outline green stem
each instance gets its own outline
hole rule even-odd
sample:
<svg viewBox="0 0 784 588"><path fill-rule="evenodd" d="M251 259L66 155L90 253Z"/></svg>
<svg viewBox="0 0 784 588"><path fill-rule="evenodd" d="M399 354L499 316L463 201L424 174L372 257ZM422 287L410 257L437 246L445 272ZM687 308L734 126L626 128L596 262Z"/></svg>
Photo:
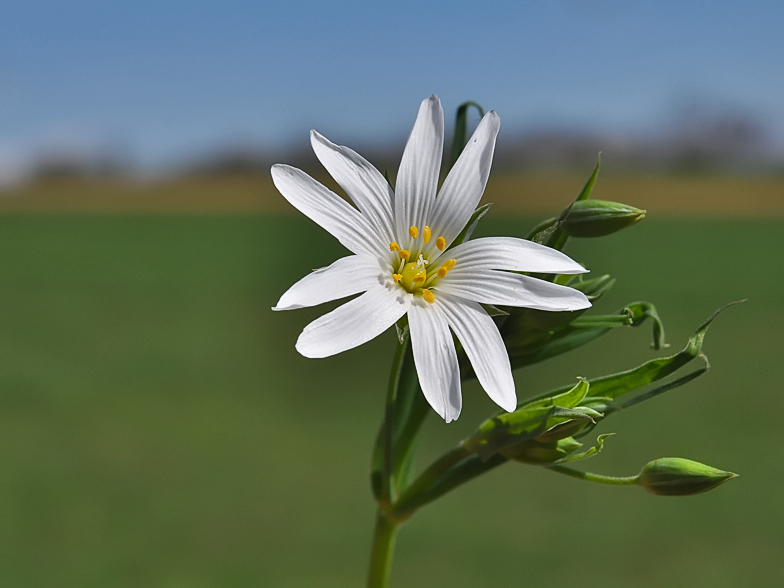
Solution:
<svg viewBox="0 0 784 588"><path fill-rule="evenodd" d="M393 445L394 439L395 409L396 402L402 368L408 344L407 337L402 343L398 344L393 361L387 393L383 434L384 449L383 454L382 481L382 501L389 504L395 500L395 485L393 473Z"/></svg>
<svg viewBox="0 0 784 588"><path fill-rule="evenodd" d="M375 531L373 541L367 587L370 588L386 588L388 585L395 540L397 532L398 524L389 520L385 514L379 511L377 515Z"/></svg>
<svg viewBox="0 0 784 588"><path fill-rule="evenodd" d="M564 466L550 466L549 469L566 475L592 482L613 485L635 485L638 483L639 475L624 477L620 477L606 476L589 472L578 471Z"/></svg>

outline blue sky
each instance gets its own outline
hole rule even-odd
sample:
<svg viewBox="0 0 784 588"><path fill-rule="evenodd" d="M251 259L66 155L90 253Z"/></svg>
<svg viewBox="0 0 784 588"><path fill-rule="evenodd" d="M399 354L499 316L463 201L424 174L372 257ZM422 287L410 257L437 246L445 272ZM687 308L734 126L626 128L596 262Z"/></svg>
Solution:
<svg viewBox="0 0 784 588"><path fill-rule="evenodd" d="M48 149L119 150L146 167L162 166L237 144L282 148L306 144L308 129L316 128L337 142L350 145L404 138L410 128L420 99L436 92L450 118L458 103L470 98L500 112L503 132L546 126L595 129L613 133L655 132L679 106L695 102L752 114L764 122L774 137L784 145L784 8L783 2L575 0L516 2L344 2L340 1L184 2L40 1L0 2L0 170Z"/></svg>

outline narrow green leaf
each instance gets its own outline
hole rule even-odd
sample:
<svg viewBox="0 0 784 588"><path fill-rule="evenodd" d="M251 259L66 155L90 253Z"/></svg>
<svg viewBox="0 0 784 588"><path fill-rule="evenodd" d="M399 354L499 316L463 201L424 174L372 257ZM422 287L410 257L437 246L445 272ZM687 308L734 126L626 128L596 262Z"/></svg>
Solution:
<svg viewBox="0 0 784 588"><path fill-rule="evenodd" d="M602 420L608 416L644 401L649 400L665 392L672 390L688 383L707 372L710 366L706 356L702 353L698 356L704 360L705 365L701 368L646 392L622 403L614 402L611 398L605 397L589 397L584 400L585 405L603 414ZM590 433L596 425L592 424L582 429L576 436L581 437Z"/></svg>
<svg viewBox="0 0 784 588"><path fill-rule="evenodd" d="M697 330L688 341L684 349L674 355L649 361L635 368L630 370L588 380L590 387L591 397L603 397L612 400L622 395L667 377L700 355L705 334L709 326L722 311L738 302L733 302L719 309L704 323ZM526 404L561 394L571 389L570 385L559 388L528 400Z"/></svg>
<svg viewBox="0 0 784 588"><path fill-rule="evenodd" d="M601 152L597 157L597 162L591 175L576 199L561 213L552 228L552 230L546 229L549 231L545 239L541 242L548 246L558 250L563 250L567 242L569 237L561 228L561 226L568 216L572 209L575 203L589 199L599 173L601 158Z"/></svg>
<svg viewBox="0 0 784 588"><path fill-rule="evenodd" d="M705 335L710 324L727 305L715 313L702 325L698 329L690 339L684 349L675 355L668 357L651 360L632 370L590 380L592 393L598 396L604 396L614 399L633 390L649 384L668 376L690 362L700 354Z"/></svg>
<svg viewBox="0 0 784 588"><path fill-rule="evenodd" d="M579 405L587 395L589 391L589 384L587 380L583 378L578 378L578 383L572 388L564 393L542 399L525 404L519 407L518 410L525 410L533 408L556 406L566 408L572 408Z"/></svg>
<svg viewBox="0 0 784 588"><path fill-rule="evenodd" d="M700 352L699 357L705 362L703 367L677 379L657 387L645 393L628 400L620 404L618 409L625 409L641 402L649 400L663 393L681 386L708 372L710 368L710 364L707 357Z"/></svg>
<svg viewBox="0 0 784 588"><path fill-rule="evenodd" d="M467 101L459 106L457 110L455 128L453 140L450 154L449 167L449 171L453 167L463 150L468 140L468 109L473 106L479 111L480 117L484 117L485 113L483 109L478 103L471 101Z"/></svg>

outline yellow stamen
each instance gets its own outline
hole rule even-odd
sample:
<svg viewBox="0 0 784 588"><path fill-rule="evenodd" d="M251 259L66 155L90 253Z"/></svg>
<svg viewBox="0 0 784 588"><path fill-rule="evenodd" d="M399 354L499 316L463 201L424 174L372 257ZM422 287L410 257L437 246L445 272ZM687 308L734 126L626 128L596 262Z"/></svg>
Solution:
<svg viewBox="0 0 784 588"><path fill-rule="evenodd" d="M427 276L425 271L423 271L419 273L412 279L415 284L417 283L421 283L425 281Z"/></svg>
<svg viewBox="0 0 784 588"><path fill-rule="evenodd" d="M448 271L450 271L455 267L456 263L456 259L455 258L447 260L444 265L446 266Z"/></svg>
<svg viewBox="0 0 784 588"><path fill-rule="evenodd" d="M439 278L443 278L447 275L448 269L447 264L443 264L437 271L437 275Z"/></svg>
<svg viewBox="0 0 784 588"><path fill-rule="evenodd" d="M425 226L424 229L423 234L424 244L428 244L431 238L431 230L429 226Z"/></svg>
<svg viewBox="0 0 784 588"><path fill-rule="evenodd" d="M403 250L405 249L398 251L399 256L403 259L408 259L410 256L410 252L407 250Z"/></svg>
<svg viewBox="0 0 784 588"><path fill-rule="evenodd" d="M400 247L399 246L396 242L391 242L389 247L391 252L394 252L399 251Z"/></svg>
<svg viewBox="0 0 784 588"><path fill-rule="evenodd" d="M427 289L423 289L422 292L424 300L430 304L434 303L435 299L435 296L431 290Z"/></svg>
<svg viewBox="0 0 784 588"><path fill-rule="evenodd" d="M446 246L446 242L443 236L439 236L436 241L436 245L439 250L442 251L444 250Z"/></svg>
<svg viewBox="0 0 784 588"><path fill-rule="evenodd" d="M402 274L395 273L394 275L393 273L393 279L396 285L402 278Z"/></svg>
<svg viewBox="0 0 784 588"><path fill-rule="evenodd" d="M418 235L418 228L415 226L411 226L409 230L409 234L412 238L416 239Z"/></svg>

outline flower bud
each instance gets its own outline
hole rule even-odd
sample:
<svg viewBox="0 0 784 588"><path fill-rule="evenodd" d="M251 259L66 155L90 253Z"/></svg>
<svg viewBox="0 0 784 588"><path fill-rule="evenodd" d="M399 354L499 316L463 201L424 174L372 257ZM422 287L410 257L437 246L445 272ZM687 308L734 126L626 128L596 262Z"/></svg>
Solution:
<svg viewBox="0 0 784 588"><path fill-rule="evenodd" d="M582 446L583 445L570 437L555 442L547 443L542 443L532 440L506 449L500 453L509 459L523 463L530 464L549 464L555 461L563 458Z"/></svg>
<svg viewBox="0 0 784 588"><path fill-rule="evenodd" d="M662 458L650 462L643 468L639 476L638 483L651 493L664 496L682 496L696 494L710 490L738 475L724 471L693 461L681 458Z"/></svg>
<svg viewBox="0 0 784 588"><path fill-rule="evenodd" d="M620 230L635 223L644 218L646 211L620 203L597 200L582 200L574 203L571 210L561 226L564 233L570 236L584 238L605 236Z"/></svg>

